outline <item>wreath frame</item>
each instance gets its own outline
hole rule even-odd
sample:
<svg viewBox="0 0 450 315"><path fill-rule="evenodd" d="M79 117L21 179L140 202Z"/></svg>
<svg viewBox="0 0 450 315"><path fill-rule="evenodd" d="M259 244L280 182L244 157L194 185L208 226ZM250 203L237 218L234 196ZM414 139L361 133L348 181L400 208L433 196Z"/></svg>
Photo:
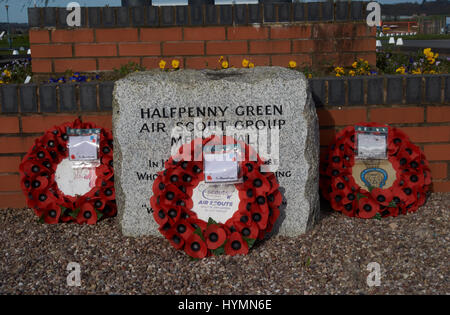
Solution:
<svg viewBox="0 0 450 315"><path fill-rule="evenodd" d="M89 122L82 122L79 118L72 122L67 122L49 129L43 135L35 140L32 146L24 157L19 167L21 178L21 187L26 197L27 205L34 210L41 223L55 224L62 222L68 223L72 222L80 224L94 224L103 218L116 216L117 210L115 199L113 159L113 142L112 133L108 130ZM99 153L100 163L96 170L96 179L95 186L84 195L70 196L65 194L59 189L55 179L56 168L62 160L68 157L68 137L66 132L67 128L80 129L100 129L99 141L100 147Z"/></svg>
<svg viewBox="0 0 450 315"><path fill-rule="evenodd" d="M159 231L170 243L176 250L184 250L192 259L199 259L210 256L247 254L257 239L263 239L266 234L272 231L274 225L280 214L279 208L282 202L282 197L275 174L270 172L262 173L259 169L264 163L257 154L248 144L227 136L220 137L213 135L204 139L198 138L180 147L177 154L169 158L165 163L165 170L161 171L152 186L153 194L150 199L150 203L155 221L159 226ZM234 184L238 191L240 200L238 208L231 217L225 223L215 222L211 217L207 222L198 218L193 209L192 195L195 187L204 179L203 168L203 158L186 159L186 151L190 157L199 152L203 153L203 146L207 143L227 143L240 144L244 154L243 166L241 170L243 179L243 183Z"/></svg>
<svg viewBox="0 0 450 315"><path fill-rule="evenodd" d="M431 184L431 174L428 162L420 148L412 143L404 132L397 128L374 122L369 123L361 123L355 124L368 127L388 127L387 148L387 157L395 171L396 177L392 185L385 189L369 186L367 190L357 184L352 173L352 169L355 164L355 131L354 126L349 126L338 132L326 153L322 158L320 170L320 189L323 196L329 201L333 209L350 217L369 218L395 217L399 215L414 212L425 203Z"/></svg>

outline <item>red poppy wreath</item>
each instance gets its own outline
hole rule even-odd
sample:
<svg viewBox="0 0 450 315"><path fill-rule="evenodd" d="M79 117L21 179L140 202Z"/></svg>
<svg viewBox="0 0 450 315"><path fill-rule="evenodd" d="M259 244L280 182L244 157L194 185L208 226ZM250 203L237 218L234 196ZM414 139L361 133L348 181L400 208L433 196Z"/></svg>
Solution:
<svg viewBox="0 0 450 315"><path fill-rule="evenodd" d="M20 164L21 182L22 189L27 199L27 203L40 218L41 222L52 224L60 222L70 222L94 224L102 218L114 216L117 211L115 200L113 161L113 143L111 131L97 127L91 123L83 123L78 119L73 122L54 127L45 132L43 136L35 140L34 144ZM55 176L58 166L68 159L68 141L67 128L76 129L100 129L99 142L99 153L100 163L95 169L95 173L89 177L91 181L88 192L82 195L67 195L58 186Z"/></svg>
<svg viewBox="0 0 450 315"><path fill-rule="evenodd" d="M368 218L377 218L391 216L396 216L410 212L415 212L420 206L424 204L431 184L431 176L428 163L420 148L413 144L403 132L393 127L388 127L387 143L387 160L355 160L355 130L354 126L349 126L338 133L321 163L321 176L320 185L323 196L329 200L333 209L351 217ZM360 126L373 127L387 127L381 124L373 123L361 123Z"/></svg>
<svg viewBox="0 0 450 315"><path fill-rule="evenodd" d="M179 250L183 250L190 256L197 259L213 255L229 255L246 254L253 245L256 239L262 239L266 233L270 232L280 214L279 207L282 201L282 197L277 180L274 174L269 172L264 173L259 170L263 162L254 150L247 144L229 137L222 137L212 136L205 139L195 139L191 143L181 146L176 156L172 156L165 164L165 170L159 173L153 185L153 195L150 200L154 218L162 235L169 240L172 246ZM232 210L232 216L223 223L215 221L211 218L203 220L193 209L196 186L204 184L203 161L203 145L213 143L226 143L240 144L245 153L240 171L244 182L234 185L238 198L238 202ZM196 154L195 158L186 158L187 151L189 156Z"/></svg>

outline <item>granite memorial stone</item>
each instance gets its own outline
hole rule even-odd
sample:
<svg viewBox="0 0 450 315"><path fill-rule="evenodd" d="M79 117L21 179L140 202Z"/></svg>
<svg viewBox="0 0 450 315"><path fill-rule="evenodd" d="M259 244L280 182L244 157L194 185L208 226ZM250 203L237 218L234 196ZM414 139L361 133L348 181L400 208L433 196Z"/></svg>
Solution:
<svg viewBox="0 0 450 315"><path fill-rule="evenodd" d="M300 72L278 67L257 67L252 69L196 70L162 71L158 70L134 73L116 82L113 95L113 120L116 199L119 211L119 219L123 233L128 236L159 235L158 226L153 218L149 200L152 195L152 186L158 172L164 170L164 163L177 148L195 138L207 127L214 131L221 130L228 135L229 128L243 132L253 130L260 134L269 133L271 146L279 141L279 148L270 147L270 156L283 196L281 212L273 233L290 236L302 234L313 225L319 211L318 178L319 150L319 133L317 116L306 78ZM192 133L192 138L174 136L173 130L179 128ZM266 153L260 154L264 159Z"/></svg>

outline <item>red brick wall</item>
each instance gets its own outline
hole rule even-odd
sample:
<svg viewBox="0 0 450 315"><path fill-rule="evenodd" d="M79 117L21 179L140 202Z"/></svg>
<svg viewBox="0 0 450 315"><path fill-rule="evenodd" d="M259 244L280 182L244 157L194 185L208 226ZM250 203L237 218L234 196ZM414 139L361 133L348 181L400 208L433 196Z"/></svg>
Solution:
<svg viewBox="0 0 450 315"><path fill-rule="evenodd" d="M450 192L450 108L446 106L438 106L430 105L421 107L413 106L383 107L377 106L351 107L324 107L317 109L320 126L320 140L322 153L330 142L337 131L345 126L363 121L375 121L399 127L408 134L413 142L421 147L430 163L433 179L433 192ZM21 160L26 151L30 148L34 140L50 127L80 117L76 114L25 115L21 114L18 115L0 115L0 208L9 207L20 207L25 206L25 199L20 188L20 180L18 168ZM80 114L83 120L92 122L111 129L111 112L106 112Z"/></svg>
<svg viewBox="0 0 450 315"><path fill-rule="evenodd" d="M324 62L334 61L335 65L350 65L356 57L367 59L373 66L376 62L375 51L375 28L370 28L361 22L347 22L343 23L331 23L266 25L250 26L223 26L144 28L115 28L111 29L91 28L67 30L61 29L29 29L33 72L38 73L63 72L67 70L80 71L96 71L111 70L132 61L148 68L156 68L160 59L179 59L180 67L197 69L204 68L217 68L219 56L228 56L231 66L240 67L243 58L250 59L256 66L271 65L287 66L289 60L295 60L299 66L319 66Z"/></svg>

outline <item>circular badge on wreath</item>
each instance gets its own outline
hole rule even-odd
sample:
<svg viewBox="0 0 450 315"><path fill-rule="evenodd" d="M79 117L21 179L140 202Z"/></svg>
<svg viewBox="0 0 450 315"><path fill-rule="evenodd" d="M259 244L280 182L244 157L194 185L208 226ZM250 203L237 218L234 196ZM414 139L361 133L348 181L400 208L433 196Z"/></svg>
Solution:
<svg viewBox="0 0 450 315"><path fill-rule="evenodd" d="M103 128L98 127L89 122L85 123L78 119L71 123L65 123L47 130L42 137L36 139L33 145L23 159L20 165L21 181L21 186L27 200L27 205L32 208L39 217L41 222L52 224L60 222L70 222L94 224L102 218L114 216L117 211L115 200L113 161L113 141L111 132ZM81 130L97 130L99 136L92 140L98 139L98 162L92 167L74 167L68 155L68 149L69 137L66 130Z"/></svg>
<svg viewBox="0 0 450 315"><path fill-rule="evenodd" d="M153 195L150 200L154 218L162 235L169 240L171 245L179 250L183 250L190 256L197 259L213 255L226 255L246 254L257 239L261 239L271 231L280 213L279 207L282 202L282 196L279 190L279 185L274 174L270 172L261 172L260 167L264 164L256 152L248 145L231 137L224 137L212 136L205 139L195 139L191 142L180 147L178 154L169 158L165 165L165 170L159 173L153 185ZM218 185L204 182L203 147L214 143L218 144L223 143L239 144L245 153L239 173L244 181L236 184Z"/></svg>
<svg viewBox="0 0 450 315"><path fill-rule="evenodd" d="M414 212L425 203L431 182L431 175L427 160L419 147L411 143L406 134L397 128L375 123L361 123L357 126L374 127L388 127L387 142L387 159L355 159L356 145L356 135L354 126L347 127L338 133L321 162L320 175L320 187L323 196L329 200L333 209L351 217L368 218L378 218L390 216L396 216L410 212Z"/></svg>

